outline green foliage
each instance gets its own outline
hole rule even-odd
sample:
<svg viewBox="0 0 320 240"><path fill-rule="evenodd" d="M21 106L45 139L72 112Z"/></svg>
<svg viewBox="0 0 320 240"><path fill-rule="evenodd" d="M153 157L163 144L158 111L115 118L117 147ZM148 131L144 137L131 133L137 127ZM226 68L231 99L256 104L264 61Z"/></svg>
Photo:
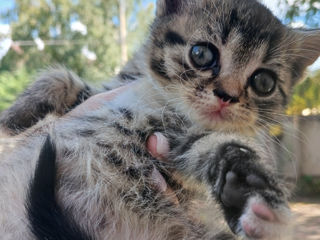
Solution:
<svg viewBox="0 0 320 240"><path fill-rule="evenodd" d="M154 5L150 3L149 5L143 6L143 1L139 1L141 2L136 4L132 6L129 6L130 9L133 9L131 13L127 17L128 34L127 39L127 43L129 47L129 56L132 56L135 51L139 48L145 39L146 38L149 26L153 19ZM141 9L145 9L142 12Z"/></svg>
<svg viewBox="0 0 320 240"><path fill-rule="evenodd" d="M15 11L10 11L6 17L13 19L17 16L16 20L11 23L12 35L12 40L25 40L32 41L37 36L43 40L65 41L69 44L53 45L55 46L46 45L44 51L39 51L36 46L21 46L23 53L18 53L12 50L3 58L0 64L0 70L14 71L23 66L30 71L42 69L50 65L59 64L64 65L74 71L83 78L93 81L104 80L113 75L120 64L120 54L118 20L118 0L97 0L93 1L81 0L15 0ZM129 53L132 53L137 44L145 34L149 23L153 15L153 4L144 6L141 0L127 0L128 40ZM72 31L71 26L71 22L79 21L87 27L87 34L83 35L78 32ZM95 53L97 58L95 61L87 59L81 52L84 47ZM139 5L139 11L136 10Z"/></svg>
<svg viewBox="0 0 320 240"><path fill-rule="evenodd" d="M294 115L300 115L303 110L307 108L311 109L315 108L320 110L320 70L315 73L311 73L305 81L295 87L293 96L288 108L287 113ZM286 2L288 6L286 17L289 22L299 21L303 21L307 27L320 27L320 0L281 0Z"/></svg>
<svg viewBox="0 0 320 240"><path fill-rule="evenodd" d="M320 179L319 177L307 176L302 176L299 180L297 185L296 194L300 196L320 196Z"/></svg>
<svg viewBox="0 0 320 240"><path fill-rule="evenodd" d="M110 76L114 75L120 64L119 27L119 22L118 17L119 11L118 0L15 0L15 8L1 17L7 19L11 24L12 39L15 41L29 41L32 43L35 37L39 37L43 40L50 40L58 43L62 41L67 44L50 45L46 44L45 48L41 51L35 45L25 46L20 46L22 52L17 52L11 49L4 58L0 60L0 111L9 106L15 99L17 94L21 92L32 79L31 74L49 66L56 65L63 65L72 70L81 77L92 82L106 81ZM132 55L134 51L145 37L150 22L153 16L153 4L145 5L142 0L126 0L127 6L127 17L128 35L127 42L129 55ZM72 31L71 26L71 22L79 21L87 27L87 34L83 35L79 32ZM85 47L95 53L97 60L90 60L83 55L82 50Z"/></svg>
<svg viewBox="0 0 320 240"><path fill-rule="evenodd" d="M32 74L28 73L25 69L21 69L18 71L14 72L10 72L4 71L0 73L0 112L10 106L11 103L16 99L17 95L21 93L23 91L30 81Z"/></svg>
<svg viewBox="0 0 320 240"><path fill-rule="evenodd" d="M289 20L299 19L301 22L301 18L304 21L306 25L313 27L318 27L320 23L320 9L319 11L320 5L320 0L293 0L295 1L289 0L284 0L287 4L289 7L286 16Z"/></svg>
<svg viewBox="0 0 320 240"><path fill-rule="evenodd" d="M29 72L35 72L50 65L59 64L64 65L89 81L104 81L114 74L119 67L120 63L119 28L118 15L118 0L96 0L92 1L84 0L15 0L15 11L7 12L6 17L13 20L11 24L13 40L33 40L36 35L45 40L51 39L57 41L66 40L69 44L51 46L46 44L44 51L39 51L36 46L22 46L23 53L18 53L12 50L0 61L0 111L7 106L15 99L15 95L21 91L29 81L30 77ZM141 44L153 16L153 4L145 5L144 0L127 0L127 29L128 35L127 42L130 57ZM320 71L295 88L293 97L288 109L288 114L301 114L302 109L320 107ZM320 23L319 19L319 8L320 0L294 0L287 13L287 18L294 22L301 14L308 25L313 26ZM87 27L86 35L71 30L72 21L79 21ZM80 52L85 46L97 56L97 61L89 60ZM301 11L301 6L306 6L304 12ZM289 0L278 0L287 2Z"/></svg>
<svg viewBox="0 0 320 240"><path fill-rule="evenodd" d="M320 109L320 71L317 72L311 75L304 81L300 84L295 87L293 96L290 104L288 108L287 113L293 115L300 115L302 111L303 110L307 108L316 108Z"/></svg>

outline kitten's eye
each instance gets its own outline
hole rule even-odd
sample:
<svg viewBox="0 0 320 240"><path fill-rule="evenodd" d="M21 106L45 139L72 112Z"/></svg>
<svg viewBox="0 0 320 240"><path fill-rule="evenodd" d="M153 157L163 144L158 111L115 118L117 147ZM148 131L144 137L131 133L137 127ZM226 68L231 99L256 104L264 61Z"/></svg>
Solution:
<svg viewBox="0 0 320 240"><path fill-rule="evenodd" d="M190 57L194 66L202 70L206 70L210 68L218 66L219 62L219 52L217 48L213 45L210 43L200 43L196 45L195 45L191 48L190 55Z"/></svg>
<svg viewBox="0 0 320 240"><path fill-rule="evenodd" d="M256 93L257 94L261 96L267 96L273 93L275 89L276 85L276 81L277 77L275 73L269 70L263 69L261 69L259 70L253 74L250 80L250 85L252 88Z"/></svg>

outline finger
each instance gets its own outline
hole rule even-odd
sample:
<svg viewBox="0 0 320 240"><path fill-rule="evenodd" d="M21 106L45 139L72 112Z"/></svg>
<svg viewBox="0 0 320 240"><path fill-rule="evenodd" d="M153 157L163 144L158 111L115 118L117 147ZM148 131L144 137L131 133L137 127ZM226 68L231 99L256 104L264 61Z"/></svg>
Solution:
<svg viewBox="0 0 320 240"><path fill-rule="evenodd" d="M161 133L157 132L148 138L147 145L147 147L151 155L157 159L165 161L169 151L169 145L167 140ZM168 186L165 180L161 174L157 169L154 169L151 176L154 183L154 187L161 192L170 199L170 201L177 205L179 204L178 198L177 197L173 190L169 187Z"/></svg>
<svg viewBox="0 0 320 240"><path fill-rule="evenodd" d="M147 142L147 148L152 156L160 160L164 160L168 157L169 151L169 144L167 138L160 133L159 132L155 132L152 136L150 136Z"/></svg>
<svg viewBox="0 0 320 240"><path fill-rule="evenodd" d="M171 188L167 188L167 189L164 193L170 200L170 201L176 205L179 205L179 201L176 194L174 192Z"/></svg>
<svg viewBox="0 0 320 240"><path fill-rule="evenodd" d="M159 171L155 168L154 168L151 175L151 180L152 178L154 188L155 188L166 196L172 202L177 205L180 204L176 195L172 190L167 184L165 180Z"/></svg>
<svg viewBox="0 0 320 240"><path fill-rule="evenodd" d="M131 84L127 84L127 85L120 87L110 91L96 95L97 98L100 98L104 100L105 101L109 101L113 100L116 96L123 92L127 89L128 89L128 87L132 86L132 84L135 84L133 83Z"/></svg>
<svg viewBox="0 0 320 240"><path fill-rule="evenodd" d="M97 110L98 109L102 107L107 102L112 100L118 95L128 89L133 83L132 84L128 84L110 91L98 94L91 97L87 100L78 106L73 110L66 115L69 116L73 116L71 117L80 116L89 111Z"/></svg>
<svg viewBox="0 0 320 240"><path fill-rule="evenodd" d="M153 185L158 191L162 192L166 192L168 188L167 184L165 180L159 171L155 168L154 168L151 174L152 182L153 180Z"/></svg>

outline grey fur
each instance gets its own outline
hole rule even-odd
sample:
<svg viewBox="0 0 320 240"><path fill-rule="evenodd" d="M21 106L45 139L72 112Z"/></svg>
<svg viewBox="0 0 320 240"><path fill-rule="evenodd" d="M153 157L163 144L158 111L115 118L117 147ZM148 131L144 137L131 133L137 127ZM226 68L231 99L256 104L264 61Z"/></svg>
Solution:
<svg viewBox="0 0 320 240"><path fill-rule="evenodd" d="M266 175L272 177L274 173L272 160L266 156L254 140L231 134L202 132L203 136L186 147L184 142L194 135L193 131L199 133L199 129L190 130L189 123L175 118L172 112L144 103L144 111L135 112L134 105L130 109L134 115L129 122L126 114L118 110L118 101L128 100L128 92L99 110L85 114L82 118L69 116L61 120L47 119L17 137L28 144L18 144L14 155L9 155L3 159L1 166L5 174L1 188L10 190L10 185L27 189L31 175L25 175L22 182L16 165L13 172L5 171L7 164L13 165L20 164L19 169L33 173L39 150L47 132L49 132L57 146L58 181L57 196L59 203L71 212L82 228L95 234L94 239L220 239L221 234L236 239L224 225L218 224L209 227L206 222L199 221L196 216L200 213L196 203L201 198L207 198L204 203L213 205L209 218L220 219L219 211L215 210L213 198L219 198L222 191L217 188L224 180L223 173L218 174L215 180L208 178L209 169L219 172L219 168L226 168L228 162L222 156L226 154L220 150L224 146L236 142L256 150L260 155L253 160ZM166 166L152 159L145 147L144 140L138 130L142 130L148 135L157 130L179 143L172 149L171 156L172 162ZM24 225L27 220L18 208L9 208L2 205L1 221L7 222L0 227L2 235L5 239L32 239ZM152 173L155 168L173 177L174 182L168 182L176 192L179 202L178 207L167 197L158 192L154 185ZM271 205L280 219L286 220L288 210L286 204L286 194L280 196L273 194L277 204ZM264 202L271 198L264 198L264 193L271 192L281 187L281 181L275 180L276 184L265 190L259 189L252 191L253 196L247 200ZM23 204L25 200L25 190L9 204L14 206ZM272 232L279 226L275 225L268 236L272 239L280 239L282 231ZM155 119L166 119L164 126L159 125ZM138 84L129 94L140 92ZM2 199L7 199L11 194L5 190ZM241 217L246 218L249 213L244 211ZM22 221L16 222L16 216L20 215ZM182 131L176 136L177 127ZM33 147L32 155L26 155ZM176 187L175 182L179 183Z"/></svg>
<svg viewBox="0 0 320 240"><path fill-rule="evenodd" d="M200 211L192 203L206 197L216 210L214 198L225 212L229 209L220 199L225 189L225 175L230 169L226 166L235 166L234 172L243 174L240 162L249 169L259 170L258 177L263 176L268 187L251 189L239 216L230 216L235 231L242 235L241 221L249 221L269 239L284 239L289 213L286 201L288 195L280 180L276 177L275 164L255 139L245 135L261 129L261 125L278 120L275 116L282 110L293 84L300 79L307 65L311 64L320 54L318 42L320 35L318 29L307 33L286 28L265 8L254 0L196 1L158 0L157 16L151 28L150 37L141 49L109 86L113 88L135 80L139 81L131 90L119 96L102 109L89 113L81 118L65 117L60 121L45 119L16 137L33 145L37 149L31 151L29 145L18 145L14 153L6 156L0 165L4 174L1 188L4 193L1 197L1 202L6 202L12 196L8 193L17 186L20 191L12 205L19 208L7 208L1 203L2 216L0 231L7 239L33 239L26 226L27 220L22 212L26 193L20 189L26 188L37 160L37 153L46 132L51 134L58 148L58 180L57 196L60 204L70 210L83 228L95 233L97 239L219 239L234 238L225 226L220 224L209 224L197 217ZM71 86L74 81L78 87L67 89L67 96L56 98L56 93L48 91L60 86L55 74L44 73L44 77L35 82L1 118L2 127L10 134L17 134L38 121L32 120L28 126L21 126L21 115L26 114L25 106L32 106L31 112L38 120L45 116L33 110L40 103L49 103L55 115L63 115L75 104L78 94L85 89L84 84L65 72L61 75L64 86ZM200 71L194 68L188 56L190 47L197 42L210 42L220 50L221 71L217 77L210 71ZM238 97L239 101L230 106L231 110L223 123L204 118L199 110L217 101L212 91L220 87L230 96ZM147 137L153 131L162 131L170 140L172 165L166 166L153 160L146 150L144 144ZM257 96L248 85L248 79L258 68L267 68L276 73L278 77L276 92L267 97ZM155 167L180 184L170 186L175 190L180 202L178 207L154 189L150 174ZM253 214L250 207L255 201L273 208L279 220L279 224L263 222ZM244 146L252 153L241 158L231 153L241 151L241 147L222 151L223 147L235 144ZM18 168L28 169L28 176L20 177ZM215 210L210 217L219 219L220 215ZM13 172L5 171L10 164Z"/></svg>
<svg viewBox="0 0 320 240"><path fill-rule="evenodd" d="M76 103L78 104L97 92L93 89L88 89L87 85L83 82L72 72L61 67L59 68L53 68L40 74L36 81L38 83L32 85L20 95L15 103L8 109L1 114L0 121L2 128L1 130L11 135L17 134L32 126L40 120L50 113L60 116L64 115Z"/></svg>

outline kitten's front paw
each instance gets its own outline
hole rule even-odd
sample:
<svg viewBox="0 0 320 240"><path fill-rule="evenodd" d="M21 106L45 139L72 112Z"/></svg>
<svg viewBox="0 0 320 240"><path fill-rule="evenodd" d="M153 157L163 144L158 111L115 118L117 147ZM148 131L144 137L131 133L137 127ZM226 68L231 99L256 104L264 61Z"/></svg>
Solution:
<svg viewBox="0 0 320 240"><path fill-rule="evenodd" d="M259 156L252 150L246 147L231 143L222 147L218 156L221 162L220 175L218 181L218 186L216 187L218 198L221 203L226 219L231 229L236 233L244 235L250 239L282 239L275 237L281 234L280 230L284 228L283 224L279 225L279 221L286 222L282 216L289 212L281 209L289 209L281 206L285 206L284 194L277 186L276 181L273 177L271 172L269 172L259 164ZM254 201L251 199L261 199ZM260 196L255 198L252 196Z"/></svg>
<svg viewBox="0 0 320 240"><path fill-rule="evenodd" d="M236 233L240 217L244 209L248 198L251 192L258 190L265 190L267 184L264 175L257 170L259 170L255 163L258 157L256 155L252 150L246 147L231 143L221 147L216 160L220 162L219 173L212 173L212 175L219 175L216 187L216 191L218 199L221 203L227 221L232 231Z"/></svg>
<svg viewBox="0 0 320 240"><path fill-rule="evenodd" d="M227 207L242 209L246 202L249 194L254 190L264 190L267 186L266 181L261 177L256 174L252 173L245 173L244 171L238 172L233 169L233 170L227 172L225 179L224 185L221 192L220 199L223 205Z"/></svg>
<svg viewBox="0 0 320 240"><path fill-rule="evenodd" d="M268 205L260 196L256 195L249 198L247 204L243 213L240 218L237 231L246 238L249 239L278 240L290 239L290 210L286 204L279 205L274 208Z"/></svg>

